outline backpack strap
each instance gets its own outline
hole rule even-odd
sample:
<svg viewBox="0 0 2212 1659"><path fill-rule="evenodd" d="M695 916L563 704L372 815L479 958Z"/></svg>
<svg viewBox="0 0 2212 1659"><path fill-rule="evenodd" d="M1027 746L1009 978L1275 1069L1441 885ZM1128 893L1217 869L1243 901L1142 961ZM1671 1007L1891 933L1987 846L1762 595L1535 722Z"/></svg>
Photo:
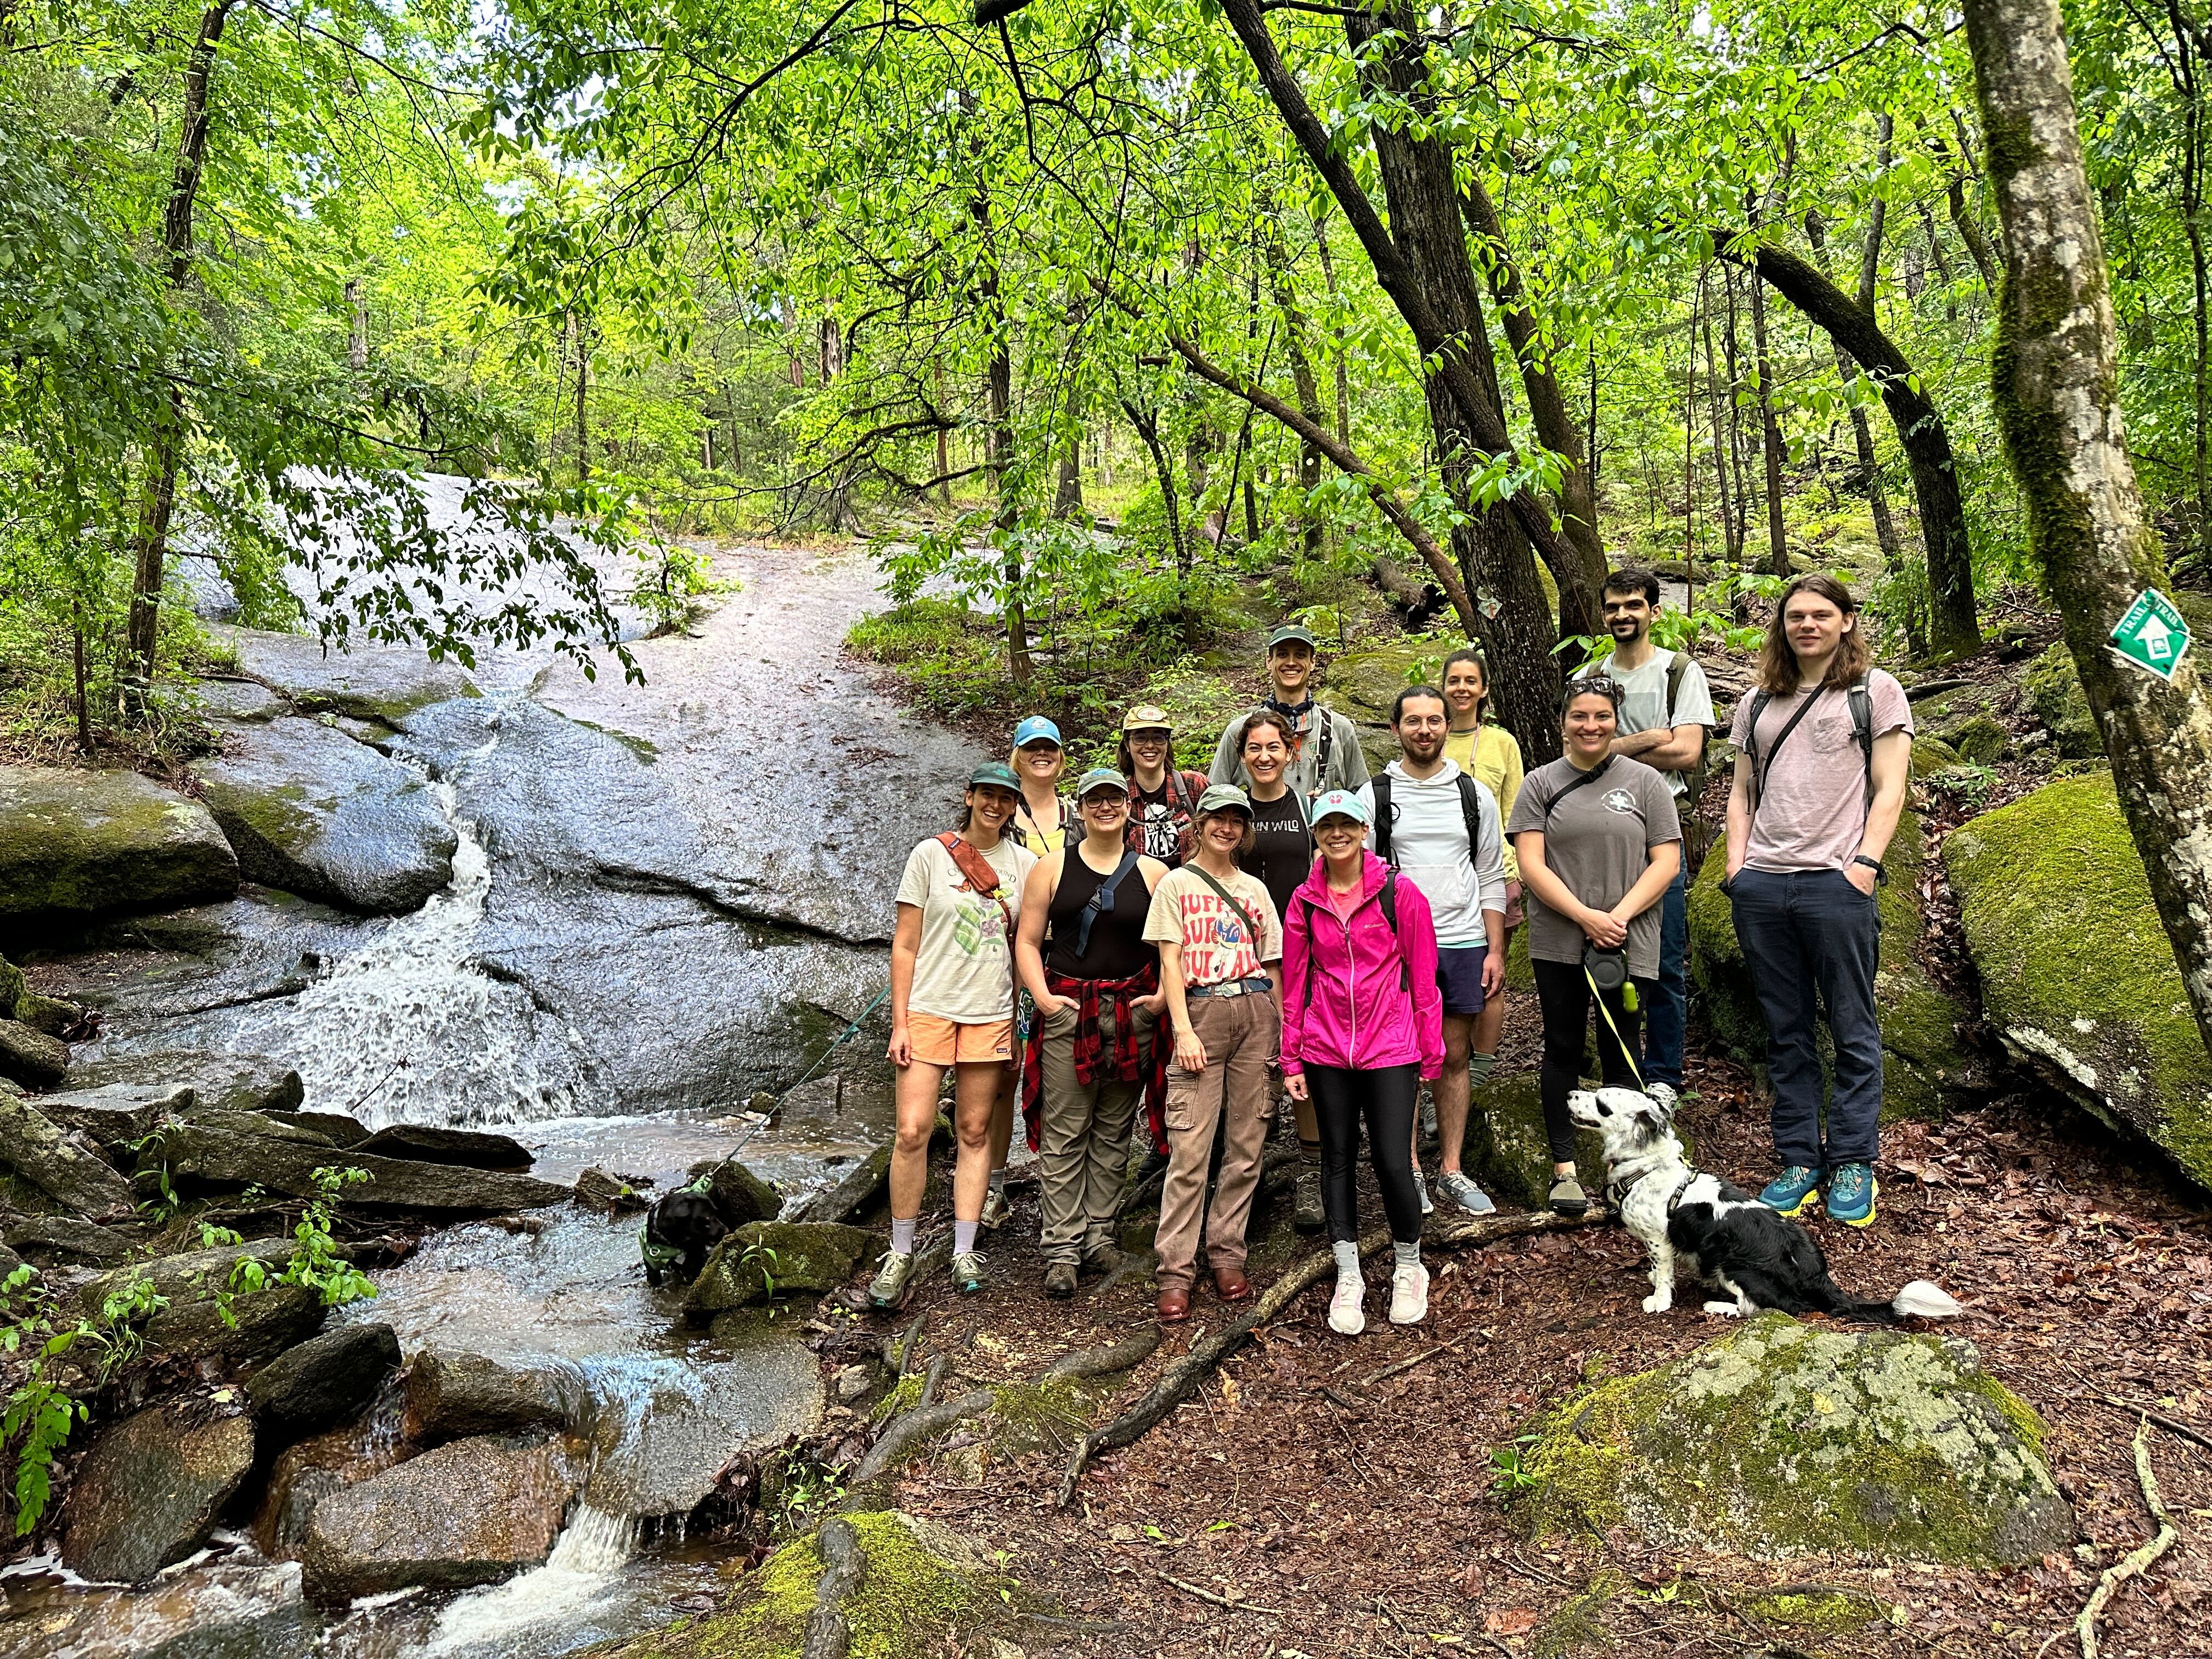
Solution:
<svg viewBox="0 0 2212 1659"><path fill-rule="evenodd" d="M1762 764L1753 748L1753 809L1754 817L1764 793L1764 779L1788 738L1808 715L1823 694L1823 688L1815 688L1785 723ZM1755 734L1756 721L1764 712L1764 703L1754 702L1753 714L1753 728Z"/></svg>
<svg viewBox="0 0 2212 1659"><path fill-rule="evenodd" d="M1139 862L1139 854L1133 851L1126 851L1115 870L1098 884L1079 913L1074 954L1079 960L1087 956L1087 947L1095 919L1115 903L1117 887ZM1079 850L1069 849L1073 856L1080 857Z"/></svg>
<svg viewBox="0 0 2212 1659"><path fill-rule="evenodd" d="M1674 715L1680 689L1686 678L1691 660L1687 653L1674 652L1666 676L1665 714L1670 730L1674 724Z"/></svg>
<svg viewBox="0 0 2212 1659"><path fill-rule="evenodd" d="M1869 677L1863 675L1850 687L1847 696L1855 738L1862 751L1864 781L1864 811L1869 814L1875 792L1872 772L1873 738L1870 690Z"/></svg>
<svg viewBox="0 0 2212 1659"><path fill-rule="evenodd" d="M1410 973L1404 957L1397 916L1397 871L1389 867L1376 900L1398 948L1401 992L1410 994ZM1314 914L1316 908L1311 896L1301 891L1297 896L1304 906L1308 939L1305 979L1303 992L1303 1006L1310 1009L1312 1000Z"/></svg>
<svg viewBox="0 0 2212 1659"><path fill-rule="evenodd" d="M1334 737L1334 714L1324 706L1320 704L1316 699L1314 703L1315 717L1318 731L1317 762L1315 776L1315 793L1324 792L1330 787L1328 781L1328 769Z"/></svg>
<svg viewBox="0 0 2212 1659"><path fill-rule="evenodd" d="M1395 812L1392 801L1392 782L1388 771L1376 775L1370 781L1374 804L1374 822L1376 854L1395 869L1393 836Z"/></svg>
<svg viewBox="0 0 2212 1659"><path fill-rule="evenodd" d="M1458 772L1456 780L1467 836L1468 856L1471 866L1477 865L1481 824L1480 793L1473 776L1462 769Z"/></svg>
<svg viewBox="0 0 2212 1659"><path fill-rule="evenodd" d="M1015 921L996 870L991 866L981 852L955 831L945 831L934 838L946 852L973 890L994 901L1001 911L1010 974L1010 1015L1019 1012L1021 988L1014 945ZM1010 1068L1019 1070L1020 1045L1016 1044L1008 1062Z"/></svg>
<svg viewBox="0 0 2212 1659"><path fill-rule="evenodd" d="M1553 813L1562 800L1577 789L1595 782L1608 771L1613 757L1608 755L1607 758L1586 771L1578 771L1577 775L1565 785L1546 802L1544 811L1544 832L1548 834L1548 824Z"/></svg>

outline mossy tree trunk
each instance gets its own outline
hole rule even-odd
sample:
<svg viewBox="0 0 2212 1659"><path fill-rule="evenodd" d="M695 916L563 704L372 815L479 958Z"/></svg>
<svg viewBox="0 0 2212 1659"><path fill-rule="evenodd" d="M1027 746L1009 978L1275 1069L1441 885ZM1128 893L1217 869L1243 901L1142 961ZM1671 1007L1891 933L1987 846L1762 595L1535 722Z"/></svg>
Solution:
<svg viewBox="0 0 2212 1659"><path fill-rule="evenodd" d="M2033 546L2112 762L2119 798L2207 1046L2212 1046L2212 706L2193 658L2184 656L2169 683L2122 662L2108 647L2109 635L2142 589L2169 584L2167 563L2142 501L2124 440L2118 393L2118 348L2099 222L2084 167L2059 0L1966 0L1965 11L2004 246L2004 276L1993 366L1993 398L2029 515Z"/></svg>
<svg viewBox="0 0 2212 1659"><path fill-rule="evenodd" d="M1980 647L1968 537L1957 463L1942 416L1931 400L1916 388L1912 365L1879 325L1873 308L1848 296L1813 264L1785 249L1717 229L1712 239L1723 257L1754 273L1827 332L1833 342L1874 374L1909 462L1919 508L1930 597L1930 646L1938 658L1966 655Z"/></svg>

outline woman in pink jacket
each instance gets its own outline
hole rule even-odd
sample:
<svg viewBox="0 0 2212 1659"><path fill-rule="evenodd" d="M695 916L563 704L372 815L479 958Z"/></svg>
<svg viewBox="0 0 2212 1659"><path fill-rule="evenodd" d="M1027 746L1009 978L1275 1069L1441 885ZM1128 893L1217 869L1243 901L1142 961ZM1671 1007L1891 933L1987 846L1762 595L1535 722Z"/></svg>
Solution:
<svg viewBox="0 0 2212 1659"><path fill-rule="evenodd" d="M1328 1322L1341 1334L1356 1335L1364 1328L1354 1168L1361 1115L1396 1250L1389 1319L1408 1325L1425 1318L1429 1276L1419 1254L1422 1212L1411 1161L1412 1127L1420 1081L1439 1076L1444 1059L1436 937L1429 904L1419 890L1364 848L1370 811L1356 794L1332 789L1314 802L1312 829L1322 854L1283 916L1285 933L1281 1061L1289 1093L1313 1103L1322 1142L1323 1204L1340 1272Z"/></svg>

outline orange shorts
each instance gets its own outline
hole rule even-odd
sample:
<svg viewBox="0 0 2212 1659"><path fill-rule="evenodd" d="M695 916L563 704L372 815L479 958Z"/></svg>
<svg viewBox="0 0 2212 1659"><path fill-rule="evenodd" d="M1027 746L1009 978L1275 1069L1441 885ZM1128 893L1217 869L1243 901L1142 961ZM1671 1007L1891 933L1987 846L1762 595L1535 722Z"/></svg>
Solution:
<svg viewBox="0 0 2212 1659"><path fill-rule="evenodd" d="M908 1027L915 1061L940 1066L959 1064L1006 1063L1012 1058L1012 1022L1010 1018L979 1024L963 1024L937 1016L920 1012L909 1014Z"/></svg>

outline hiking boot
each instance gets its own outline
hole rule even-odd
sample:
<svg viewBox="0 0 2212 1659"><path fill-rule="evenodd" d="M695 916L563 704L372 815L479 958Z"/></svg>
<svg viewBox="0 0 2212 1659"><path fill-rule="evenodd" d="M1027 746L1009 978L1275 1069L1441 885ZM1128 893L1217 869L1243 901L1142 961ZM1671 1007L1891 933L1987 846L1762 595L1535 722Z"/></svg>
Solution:
<svg viewBox="0 0 2212 1659"><path fill-rule="evenodd" d="M972 1295L982 1291L985 1284L985 1273L983 1259L976 1251L954 1254L951 1261L951 1277L956 1291L963 1295Z"/></svg>
<svg viewBox="0 0 2212 1659"><path fill-rule="evenodd" d="M1679 1103L1680 1096L1676 1086L1656 1081L1645 1085L1644 1092L1671 1119Z"/></svg>
<svg viewBox="0 0 2212 1659"><path fill-rule="evenodd" d="M1807 1166L1788 1166L1760 1192L1759 1201L1786 1218L1796 1218L1810 1204L1818 1204L1821 1171Z"/></svg>
<svg viewBox="0 0 2212 1659"><path fill-rule="evenodd" d="M1365 1287L1362 1278L1340 1273L1330 1303L1328 1322L1331 1329L1345 1336L1356 1336L1364 1331L1365 1322L1362 1306Z"/></svg>
<svg viewBox="0 0 2212 1659"><path fill-rule="evenodd" d="M1420 1108L1420 1138L1425 1143L1437 1143L1440 1138L1436 1104L1432 1096L1424 1096Z"/></svg>
<svg viewBox="0 0 2212 1659"><path fill-rule="evenodd" d="M1826 1207L1832 1218L1861 1229L1872 1224L1875 1218L1879 1186L1869 1164L1863 1163L1847 1163L1838 1165L1832 1174L1826 1194Z"/></svg>
<svg viewBox="0 0 2212 1659"><path fill-rule="evenodd" d="M1495 1203L1483 1189L1462 1171L1454 1170L1441 1173L1436 1184L1437 1192L1470 1214L1481 1215L1493 1213L1496 1209Z"/></svg>
<svg viewBox="0 0 2212 1659"><path fill-rule="evenodd" d="M987 1231L994 1231L1004 1224L1011 1212L1004 1187L994 1186L988 1188L979 1217L979 1226Z"/></svg>
<svg viewBox="0 0 2212 1659"><path fill-rule="evenodd" d="M1556 1176L1550 1188L1548 1200L1549 1208L1557 1214L1571 1218L1581 1218L1588 1212L1589 1199L1574 1173Z"/></svg>
<svg viewBox="0 0 2212 1659"><path fill-rule="evenodd" d="M1417 1168L1413 1171L1413 1178L1422 1215L1425 1217L1432 1213L1434 1206L1423 1172Z"/></svg>
<svg viewBox="0 0 2212 1659"><path fill-rule="evenodd" d="M1404 1325L1417 1324L1425 1318L1428 1310L1429 1272L1424 1265L1417 1262L1400 1264L1394 1270L1389 1318L1393 1324Z"/></svg>
<svg viewBox="0 0 2212 1659"><path fill-rule="evenodd" d="M1109 1275L1121 1270L1127 1263L1126 1253L1110 1241L1091 1246L1083 1252L1079 1267L1083 1273L1100 1276Z"/></svg>
<svg viewBox="0 0 2212 1659"><path fill-rule="evenodd" d="M1307 1233L1318 1232L1326 1224L1319 1170L1310 1164L1301 1164L1296 1179L1293 1222L1297 1231Z"/></svg>
<svg viewBox="0 0 2212 1659"><path fill-rule="evenodd" d="M1078 1271L1075 1264L1063 1261L1054 1261L1048 1267L1044 1274L1042 1285L1043 1292L1048 1298L1061 1299L1072 1298L1076 1293L1078 1285Z"/></svg>
<svg viewBox="0 0 2212 1659"><path fill-rule="evenodd" d="M868 1287L867 1296L872 1307L886 1311L895 1307L906 1291L912 1275L915 1258L912 1252L886 1251L878 1272Z"/></svg>

